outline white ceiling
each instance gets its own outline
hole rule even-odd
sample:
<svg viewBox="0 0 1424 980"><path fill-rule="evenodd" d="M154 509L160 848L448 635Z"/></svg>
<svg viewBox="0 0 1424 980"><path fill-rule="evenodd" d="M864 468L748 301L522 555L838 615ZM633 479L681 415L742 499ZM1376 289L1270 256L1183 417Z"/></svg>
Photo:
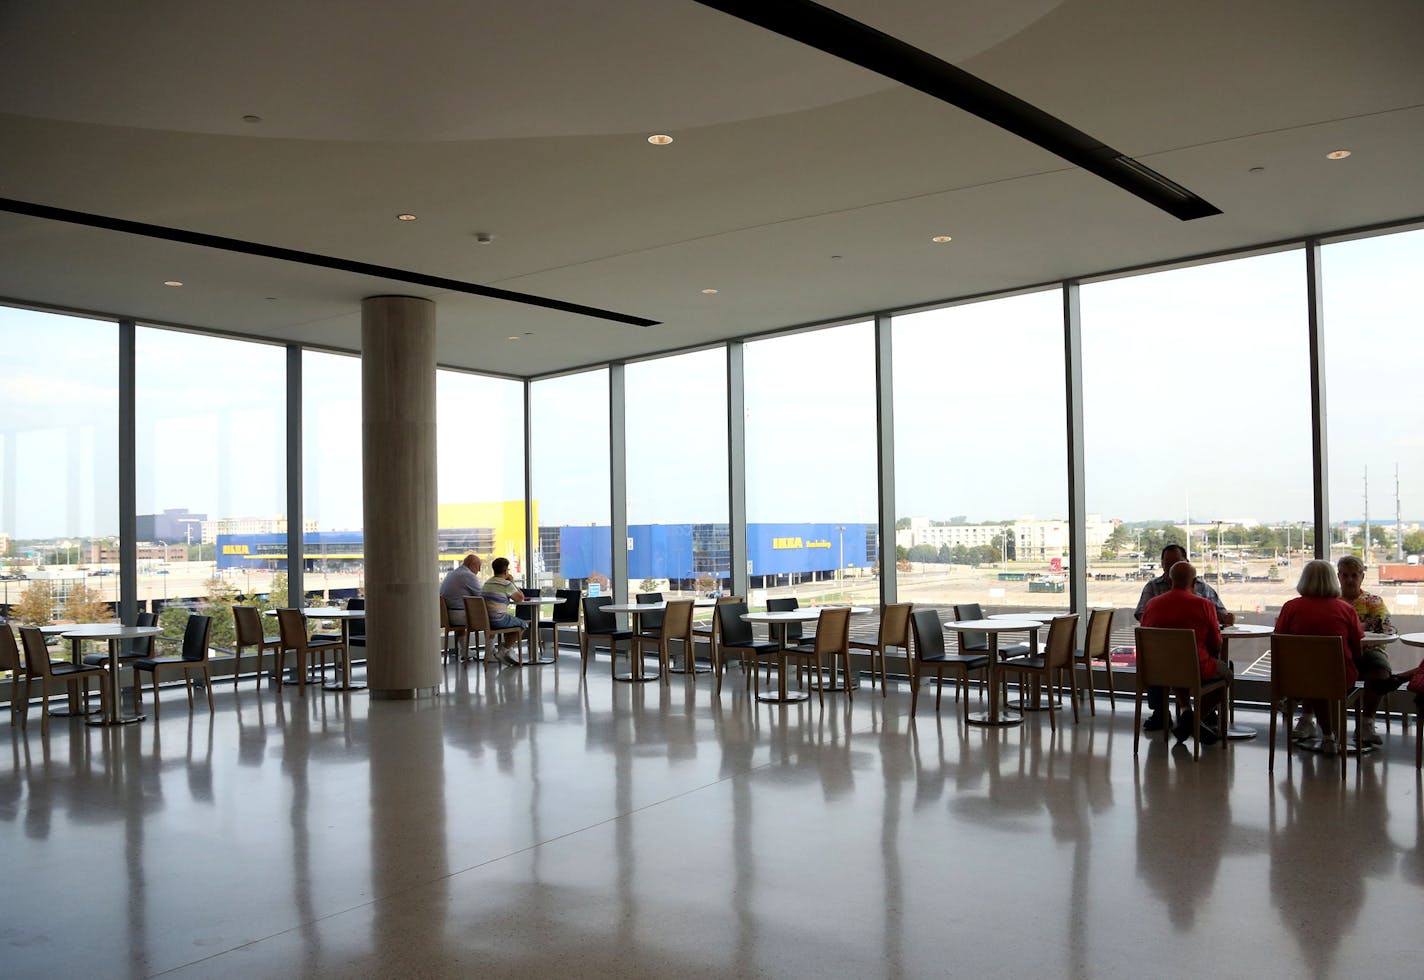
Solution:
<svg viewBox="0 0 1424 980"><path fill-rule="evenodd" d="M0 196L479 283L661 320L649 329L352 274L0 213L0 296L19 301L357 350L360 298L379 292L428 296L438 301L441 363L528 376L800 324L1424 215L1424 3L1381 0L1363 6L1313 0L1060 0L840 0L827 5L940 56L1135 157L1224 210L1222 215L1184 223L961 110L687 0L496 0L318 5L259 0L242 5L196 2L6 4L0 7ZM653 132L672 133L674 145L650 147ZM1337 163L1324 155L1343 146L1354 155Z"/></svg>

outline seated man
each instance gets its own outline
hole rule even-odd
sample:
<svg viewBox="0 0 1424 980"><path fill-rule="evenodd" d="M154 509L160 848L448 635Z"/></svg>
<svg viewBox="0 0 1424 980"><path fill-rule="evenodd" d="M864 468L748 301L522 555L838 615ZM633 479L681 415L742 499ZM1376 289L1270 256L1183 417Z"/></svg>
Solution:
<svg viewBox="0 0 1424 980"><path fill-rule="evenodd" d="M527 624L510 614L509 603L513 601L521 601L525 598L521 590L514 584L513 575L509 570L509 560L502 557L493 560L491 567L493 574L485 583L482 592L487 604L491 629L522 629ZM517 666L519 662L508 650L502 637L499 644L498 657L506 666Z"/></svg>
<svg viewBox="0 0 1424 980"><path fill-rule="evenodd" d="M1222 641L1216 610L1210 600L1195 593L1196 570L1189 562L1182 560L1173 563L1169 570L1170 590L1150 600L1142 613L1141 622L1144 627L1192 629L1196 637L1200 674L1203 681L1211 681L1228 674L1231 665L1219 659ZM1188 689L1177 689L1178 721L1172 732L1181 741L1188 737L1193 729L1192 707ZM1207 726L1207 718L1204 714L1201 735L1202 744L1211 744L1218 740L1217 733Z"/></svg>
<svg viewBox="0 0 1424 980"><path fill-rule="evenodd" d="M1168 544L1161 550L1161 564L1163 574L1151 580L1144 585L1133 617L1144 625L1149 625L1143 619L1145 608L1151 600L1170 591L1172 587L1169 578L1170 569L1177 563L1188 560L1185 549L1179 544ZM1227 610L1215 590L1198 579L1192 589L1192 593L1209 601L1215 609L1218 626L1230 626L1234 624L1234 615ZM1165 724L1161 689L1154 688L1149 691L1148 703L1152 713L1144 726L1144 731L1160 731Z"/></svg>
<svg viewBox="0 0 1424 980"><path fill-rule="evenodd" d="M464 599L467 596L477 596L482 595L478 574L482 567L482 561L478 555L471 553L466 555L461 564L446 574L440 586L440 595L447 607L449 621L452 626L466 626Z"/></svg>

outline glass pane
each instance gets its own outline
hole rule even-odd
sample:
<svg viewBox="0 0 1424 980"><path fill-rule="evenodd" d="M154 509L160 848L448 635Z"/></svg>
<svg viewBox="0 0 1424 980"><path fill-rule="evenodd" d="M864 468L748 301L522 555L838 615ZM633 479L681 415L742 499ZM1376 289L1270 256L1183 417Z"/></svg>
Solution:
<svg viewBox="0 0 1424 980"><path fill-rule="evenodd" d="M745 348L744 367L746 393L747 551L751 607L764 607L767 598L795 596L801 603L844 601L878 604L875 371L872 324L859 323L748 343Z"/></svg>
<svg viewBox="0 0 1424 980"><path fill-rule="evenodd" d="M305 593L309 602L320 603L354 597L364 585L362 422L361 415L361 361L356 357L307 350L303 352L303 480ZM274 553L273 564L282 569L287 568L286 537L266 541Z"/></svg>
<svg viewBox="0 0 1424 980"><path fill-rule="evenodd" d="M1424 534L1420 522L1424 507L1424 440L1420 434L1424 411L1424 391L1413 368L1424 361L1424 300L1418 284L1419 269L1424 268L1424 230L1325 246L1322 257L1325 309L1328 430L1332 558L1351 552L1366 558L1365 590L1382 596L1399 632L1424 631L1424 558ZM1409 649L1391 650L1392 654L1408 659Z"/></svg>
<svg viewBox="0 0 1424 980"><path fill-rule="evenodd" d="M896 549L900 600L935 605L978 603L986 613L1068 609L1067 579L1071 540L1067 500L1067 459L1061 292L1056 290L898 317L893 324L896 444Z"/></svg>
<svg viewBox="0 0 1424 980"><path fill-rule="evenodd" d="M629 364L625 375L627 431L627 511L630 537L629 572L632 592L712 593L728 588L730 573L726 410L727 365L725 348Z"/></svg>
<svg viewBox="0 0 1424 980"><path fill-rule="evenodd" d="M535 583L546 588L586 588L592 593L610 594L611 544L609 389L607 369L533 382L531 396L532 468L532 508L536 530Z"/></svg>
<svg viewBox="0 0 1424 980"><path fill-rule="evenodd" d="M1288 564L1299 559L1303 526L1312 516L1312 454L1303 255L1294 251L1132 277L1082 287L1086 492L1086 508L1110 523L1111 531L1088 555L1090 605L1123 609L1115 620L1115 640L1129 661L1135 610L1145 583L1160 573L1160 552L1165 542L1185 544L1202 580L1214 588L1238 621L1270 624L1281 604L1294 594ZM1231 650L1240 674L1265 650L1264 644L1241 644Z"/></svg>
<svg viewBox="0 0 1424 980"><path fill-rule="evenodd" d="M494 557L506 557L514 574L522 580L525 573L524 434L523 386L520 382L444 370L437 372L437 387L439 556L443 566L450 569L472 551L481 556L487 566Z"/></svg>
<svg viewBox="0 0 1424 980"><path fill-rule="evenodd" d="M200 609L216 598L223 605L271 592L274 561L261 559L260 534L276 535L285 543L285 350L279 347L145 327L136 330L136 431L137 529L140 609L156 609L163 605ZM214 614L212 643L228 647L233 634L230 614ZM174 612L172 626L179 632L187 615Z"/></svg>
<svg viewBox="0 0 1424 980"><path fill-rule="evenodd" d="M35 626L50 621L96 621L110 618L118 598L117 425L118 331L115 323L0 307L0 380L0 551L5 555L0 594L7 618Z"/></svg>

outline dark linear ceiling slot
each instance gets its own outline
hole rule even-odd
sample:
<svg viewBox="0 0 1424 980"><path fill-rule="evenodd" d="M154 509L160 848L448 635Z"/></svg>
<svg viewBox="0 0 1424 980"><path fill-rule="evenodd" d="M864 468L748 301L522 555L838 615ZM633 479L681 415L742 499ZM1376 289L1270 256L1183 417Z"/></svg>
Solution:
<svg viewBox="0 0 1424 980"><path fill-rule="evenodd" d="M290 262L500 300L642 327L658 326L658 321L602 309L469 282L269 245L10 199L0 198L0 211L202 247Z"/></svg>
<svg viewBox="0 0 1424 980"><path fill-rule="evenodd" d="M1222 213L1218 208L1135 160L1040 109L920 49L810 0L695 0L700 3L885 76L959 108L1019 136L1104 179L1183 221Z"/></svg>

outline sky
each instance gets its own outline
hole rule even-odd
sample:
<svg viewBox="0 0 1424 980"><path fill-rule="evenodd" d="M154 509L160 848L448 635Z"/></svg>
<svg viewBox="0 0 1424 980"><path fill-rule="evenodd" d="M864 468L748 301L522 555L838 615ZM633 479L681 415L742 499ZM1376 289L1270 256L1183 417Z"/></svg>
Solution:
<svg viewBox="0 0 1424 980"><path fill-rule="evenodd" d="M1081 289L1087 510L1108 518L1297 521L1311 517L1311 458L1304 253L1296 250L1084 285ZM893 326L896 502L898 514L981 521L1067 515L1061 293L1048 291L897 317ZM1372 520L1393 519L1394 468L1399 466L1405 521L1424 519L1424 387L1416 383L1424 357L1424 230L1325 246L1323 254L1331 510L1334 520L1362 518L1367 467ZM0 529L22 539L110 534L117 530L117 326L105 322L0 307ZM138 512L180 507L212 516L273 516L283 513L284 350L278 347L141 327L138 333ZM864 322L746 344L747 517L754 522L876 519L874 330ZM627 365L628 516L632 523L726 522L726 354L719 349ZM542 523L608 523L608 371L600 370L535 383L532 421L534 490ZM518 499L523 479L521 386L515 382L440 371L438 385L441 502ZM355 357L305 353L305 507L327 530L361 526L360 370Z"/></svg>

